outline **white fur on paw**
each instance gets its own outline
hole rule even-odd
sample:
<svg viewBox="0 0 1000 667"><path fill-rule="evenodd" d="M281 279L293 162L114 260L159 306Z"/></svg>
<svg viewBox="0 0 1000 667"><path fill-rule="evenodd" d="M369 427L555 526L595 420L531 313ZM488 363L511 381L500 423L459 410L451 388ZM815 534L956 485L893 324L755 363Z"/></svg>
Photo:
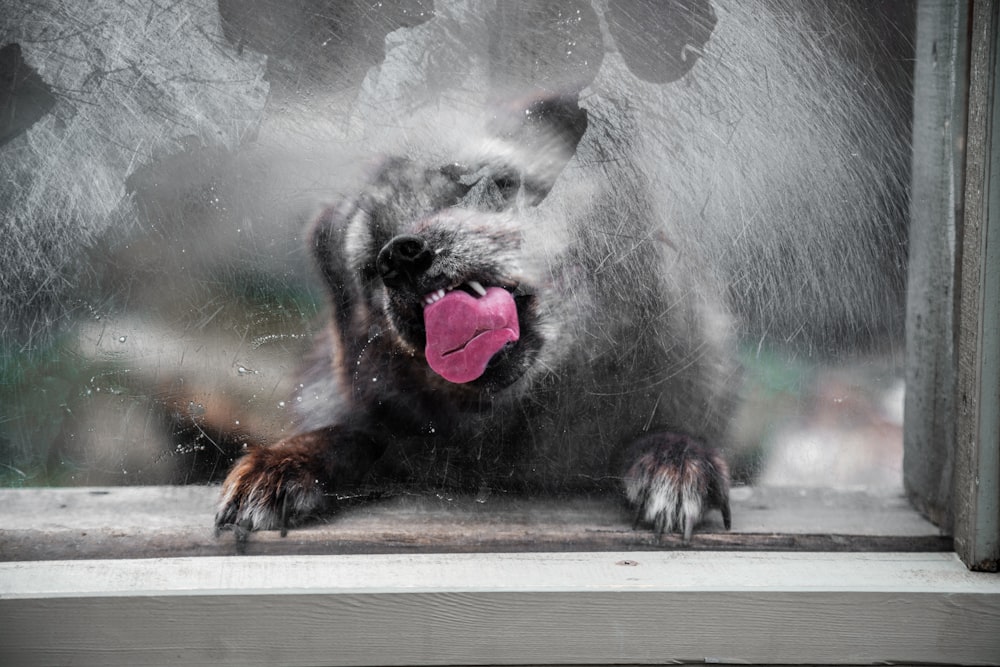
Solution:
<svg viewBox="0 0 1000 667"><path fill-rule="evenodd" d="M223 487L223 493L218 505L216 522L219 527L230 525L246 526L251 530L267 530L284 529L295 523L297 519L307 516L319 509L324 497L319 484L313 484L308 489L298 482L285 483L281 488L273 489L262 483L250 483L238 476L236 480L227 480Z"/></svg>
<svg viewBox="0 0 1000 667"><path fill-rule="evenodd" d="M685 444L685 440L675 437L651 443L636 458L625 474L624 479L626 498L637 509L636 524L643 520L652 525L659 538L665 533L681 532L685 542L689 542L696 526L708 510L718 507L722 511L725 524L729 529L728 480L728 467L716 451L692 444Z"/></svg>

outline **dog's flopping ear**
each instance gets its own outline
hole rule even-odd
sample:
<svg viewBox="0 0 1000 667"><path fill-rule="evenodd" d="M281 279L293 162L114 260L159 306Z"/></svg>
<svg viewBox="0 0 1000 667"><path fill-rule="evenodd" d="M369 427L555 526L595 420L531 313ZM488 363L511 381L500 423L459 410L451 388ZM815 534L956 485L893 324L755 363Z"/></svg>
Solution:
<svg viewBox="0 0 1000 667"><path fill-rule="evenodd" d="M327 292L332 301L333 316L339 331L345 331L349 326L353 310L361 297L360 286L351 271L349 260L345 253L345 244L351 219L355 216L364 214L355 200L343 200L337 205L331 206L322 211L312 227L309 239L309 248L327 287Z"/></svg>

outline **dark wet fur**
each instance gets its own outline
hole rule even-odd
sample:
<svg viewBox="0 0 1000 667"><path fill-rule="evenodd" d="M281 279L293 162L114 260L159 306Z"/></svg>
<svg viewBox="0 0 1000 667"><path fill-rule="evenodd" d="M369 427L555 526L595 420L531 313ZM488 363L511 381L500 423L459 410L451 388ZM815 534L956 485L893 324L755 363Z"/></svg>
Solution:
<svg viewBox="0 0 1000 667"><path fill-rule="evenodd" d="M687 539L705 510L719 509L729 527L729 470L722 455L740 387L734 340L779 341L813 352L880 340L899 328L905 259L908 92L906 63L880 53L891 40L870 38L866 12L843 8L852 21L832 22L842 4L816 15L840 30L832 48L801 24L800 13L744 11L727 23L750 31L718 29L719 50L686 83L667 88L639 84L618 66L606 64L586 105L575 96L549 98L480 135L451 127L452 117L430 120L425 129L462 139L461 154L441 158L440 141L381 160L364 187L323 213L313 230L312 249L331 298L331 322L302 381L303 433L245 455L225 482L216 525L244 530L291 526L330 507L331 499L367 488L490 489L524 492L622 490L640 522L658 532L681 531ZM459 288L469 280L509 290L517 305L522 338L496 355L483 377L468 384L452 384L433 373L424 358L422 298L437 289ZM511 150L476 150L499 139ZM891 67L872 73L868 58ZM744 72L743 64L753 61L764 71Z"/></svg>
<svg viewBox="0 0 1000 667"><path fill-rule="evenodd" d="M537 150L570 157L580 135L566 129L565 118L577 118L572 111L556 116L550 144L537 139L528 151L529 164L425 165L397 157L384 161L359 195L323 212L311 235L313 252L331 297L331 325L318 346L316 363L305 376L302 397L322 397L306 418L306 431L270 447L254 449L235 465L224 485L217 525L241 530L286 527L327 509L335 495L385 485L474 490L486 488L518 492L622 489L623 473L634 468L627 447L645 434L641 480L632 473L628 487L643 486L632 502L659 531L692 526L708 507L721 507L728 518L728 471L711 444L722 442L736 377L721 307L704 301L705 290L678 274L666 279L663 264L681 262L641 200L633 209L614 209L614 200L595 200L614 223L600 229L568 226L564 246L545 256L524 237L545 232L546 195L553 182L531 175ZM521 338L495 355L483 376L467 384L453 384L433 373L424 357L423 296L438 289L460 288L470 280L508 290L515 301ZM679 484L687 504L660 510L648 497ZM723 332L709 331L721 321Z"/></svg>

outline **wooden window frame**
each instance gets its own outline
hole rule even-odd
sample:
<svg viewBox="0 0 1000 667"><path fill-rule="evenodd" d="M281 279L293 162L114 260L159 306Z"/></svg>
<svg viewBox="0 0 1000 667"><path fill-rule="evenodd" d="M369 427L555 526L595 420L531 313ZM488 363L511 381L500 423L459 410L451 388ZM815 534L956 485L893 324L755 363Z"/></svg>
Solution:
<svg viewBox="0 0 1000 667"><path fill-rule="evenodd" d="M993 128L1000 128L998 44L998 7L996 1L952 2L945 0L924 0L918 4L913 135L914 154L911 196L910 270L908 279L904 453L904 482L913 504L955 537L955 549L970 568L996 571L1000 562L1000 341L1000 157Z"/></svg>
<svg viewBox="0 0 1000 667"><path fill-rule="evenodd" d="M918 553L637 550L628 552L395 554L15 561L0 563L0 663L18 665L64 664L359 665L406 664L638 664L692 662L869 664L878 662L1000 664L1000 576L971 570L996 570L1000 537L1000 360L1000 168L992 130L999 126L996 1L922 0L918 8L918 84L922 65L941 78L922 112L918 98L914 129L921 142L914 177L914 272L931 282L911 281L907 368L920 368L920 377L908 377L907 449L909 494L923 509L954 529L955 553Z"/></svg>

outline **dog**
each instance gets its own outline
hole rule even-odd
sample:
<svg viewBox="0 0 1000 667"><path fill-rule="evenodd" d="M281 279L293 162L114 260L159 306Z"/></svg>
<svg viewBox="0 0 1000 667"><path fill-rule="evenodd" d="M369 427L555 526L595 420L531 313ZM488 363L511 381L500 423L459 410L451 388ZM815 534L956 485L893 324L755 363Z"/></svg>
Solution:
<svg viewBox="0 0 1000 667"><path fill-rule="evenodd" d="M867 67L868 25L854 14L838 24L849 32L832 47L779 11L755 18L729 6L727 28L717 31L717 54L754 50L760 76L742 76L731 60L705 58L703 78L670 90L630 79L629 64L607 58L587 99L577 91L503 104L486 124L466 123L446 109L421 125L427 136L377 160L362 185L318 216L309 243L330 301L330 321L301 380L301 431L269 447L252 447L224 480L215 526L240 530L286 529L330 510L339 496L397 485L536 493L619 489L640 522L661 534L677 531L688 541L705 512L719 510L728 529L730 471L724 454L741 388L736 341L757 338L823 349L877 338L900 323L905 250L906 97L905 75L890 67L863 80L888 83L882 98L852 88ZM820 22L841 10L822 9Z"/></svg>
<svg viewBox="0 0 1000 667"><path fill-rule="evenodd" d="M269 447L255 448L238 461L224 483L216 525L266 529L285 528L328 508L329 499L357 487L406 481L427 487L535 492L621 488L639 516L660 534L680 529L687 541L706 510L719 509L730 527L728 464L719 451L736 386L729 326L721 304L709 302L695 271L671 245L641 194L649 189L635 182L631 209L614 211L619 192L581 178L555 196L556 174L575 152L587 118L574 101L546 100L528 107L524 128L501 140L482 139L484 150L474 164L427 165L404 157L383 160L359 194L322 213L311 234L312 251L330 297L332 315L305 393L336 397L324 404L317 426ZM580 225L553 215L551 198L581 197Z"/></svg>

